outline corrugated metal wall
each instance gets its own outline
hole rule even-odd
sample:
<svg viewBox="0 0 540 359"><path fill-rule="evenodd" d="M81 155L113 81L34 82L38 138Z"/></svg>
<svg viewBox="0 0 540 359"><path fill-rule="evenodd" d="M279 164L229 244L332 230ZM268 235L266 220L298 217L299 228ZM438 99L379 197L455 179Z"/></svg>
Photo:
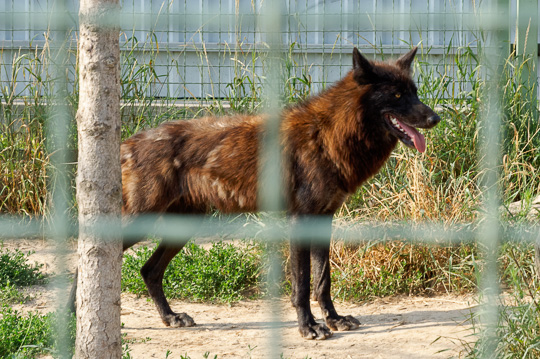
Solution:
<svg viewBox="0 0 540 359"><path fill-rule="evenodd" d="M264 35L258 31L257 16L262 0L124 0L122 6L123 11L121 43L125 54L130 56L140 66L152 66L155 79L147 89L149 96L165 98L198 99L227 97L231 83L245 75L263 75L261 56L253 56L253 51L265 53ZM481 30L467 19L476 14L475 1L425 0L373 0L369 1L349 0L344 1L332 0L283 0L284 26L282 30L284 48L291 51L291 73L299 78L306 75L312 82L314 92L344 75L350 69L350 54L353 46L358 46L365 53L390 55L403 52L412 45L420 44L429 56L425 58L434 66L444 66L441 55L465 46L474 47ZM11 65L21 53L45 46L47 36L51 36L46 22L47 12L54 4L54 0L0 0L0 47L0 80L4 83L10 79ZM70 23L77 29L78 0L67 0ZM25 95L24 78L17 78L21 96ZM509 18L515 17L515 0L509 10Z"/></svg>

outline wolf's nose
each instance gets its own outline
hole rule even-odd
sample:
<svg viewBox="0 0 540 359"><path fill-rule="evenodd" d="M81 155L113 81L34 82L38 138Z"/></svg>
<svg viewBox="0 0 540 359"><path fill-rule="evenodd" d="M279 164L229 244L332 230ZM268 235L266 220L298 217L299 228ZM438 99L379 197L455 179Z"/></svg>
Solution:
<svg viewBox="0 0 540 359"><path fill-rule="evenodd" d="M427 119L427 122L430 127L432 127L436 125L440 122L441 118L437 115L435 114Z"/></svg>

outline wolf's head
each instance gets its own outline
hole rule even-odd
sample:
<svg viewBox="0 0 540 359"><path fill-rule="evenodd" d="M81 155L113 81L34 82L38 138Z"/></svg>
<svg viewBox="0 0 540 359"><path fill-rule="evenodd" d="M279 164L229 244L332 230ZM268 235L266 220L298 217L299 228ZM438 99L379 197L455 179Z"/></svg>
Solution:
<svg viewBox="0 0 540 359"><path fill-rule="evenodd" d="M360 85L370 85L369 89L365 94L363 103L365 107L364 114L370 127L374 126L386 132L388 136L393 136L401 141L407 146L416 148L419 152L424 152L426 147L424 137L416 128L423 128L428 129L433 127L440 121L440 117L429 107L422 103L417 96L417 89L411 77L411 65L417 51L416 47L393 62L370 62L355 47L353 51L353 75L356 82Z"/></svg>

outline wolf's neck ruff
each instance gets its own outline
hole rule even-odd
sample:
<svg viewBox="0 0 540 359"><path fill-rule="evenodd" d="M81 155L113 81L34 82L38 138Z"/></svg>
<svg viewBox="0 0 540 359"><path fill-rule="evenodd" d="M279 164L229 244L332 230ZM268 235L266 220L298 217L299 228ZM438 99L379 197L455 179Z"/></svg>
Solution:
<svg viewBox="0 0 540 359"><path fill-rule="evenodd" d="M371 86L359 86L354 77L352 70L342 79L319 94L308 99L304 102L284 111L283 118L283 139L289 145L284 148L284 157L297 159L296 163L289 164L291 168L306 166L306 172L319 173L319 179L329 187L330 182L345 193L353 193L359 185L375 174L386 161L397 144L397 138L386 134L380 121L369 116L372 111L364 105L365 99L369 99ZM311 158L309 164L305 158ZM332 210L339 208L339 204Z"/></svg>

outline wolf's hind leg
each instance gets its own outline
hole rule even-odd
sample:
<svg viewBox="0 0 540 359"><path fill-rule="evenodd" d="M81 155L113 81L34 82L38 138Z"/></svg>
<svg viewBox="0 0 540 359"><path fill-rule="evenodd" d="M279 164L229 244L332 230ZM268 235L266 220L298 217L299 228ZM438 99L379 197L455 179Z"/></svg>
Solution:
<svg viewBox="0 0 540 359"><path fill-rule="evenodd" d="M173 312L168 303L164 294L162 283L165 270L170 262L182 249L184 243L173 245L161 243L149 259L141 269L141 274L146 285L149 293L154 302L163 322L166 326L177 327L189 327L195 325L194 320L185 313L177 313Z"/></svg>

